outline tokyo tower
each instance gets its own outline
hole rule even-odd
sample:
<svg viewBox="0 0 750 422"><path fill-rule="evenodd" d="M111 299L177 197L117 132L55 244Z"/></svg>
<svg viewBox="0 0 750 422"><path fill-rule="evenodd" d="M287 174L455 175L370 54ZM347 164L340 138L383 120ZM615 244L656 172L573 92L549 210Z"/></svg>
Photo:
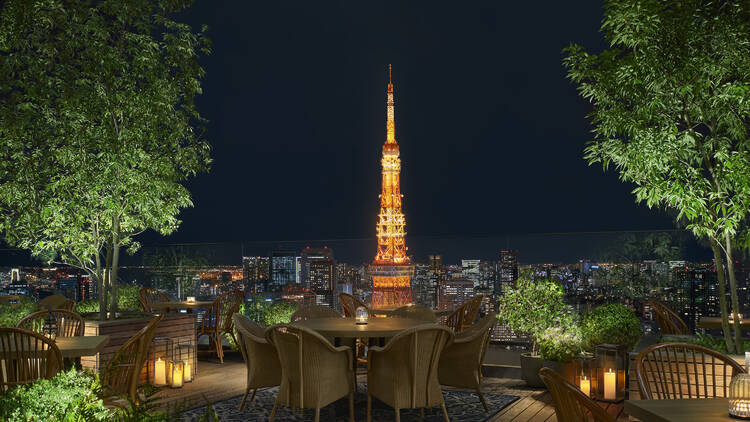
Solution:
<svg viewBox="0 0 750 422"><path fill-rule="evenodd" d="M373 291L370 304L374 308L399 306L411 303L411 279L415 269L406 253L407 249L405 242L405 217L402 211L402 197L400 186L400 175L401 165L399 147L395 138L394 99L394 91L391 76L391 67L389 64L389 82L387 86L387 107L386 140L382 149L382 191L380 195L380 209L376 226L377 238L377 252L373 263L367 267L373 281Z"/></svg>

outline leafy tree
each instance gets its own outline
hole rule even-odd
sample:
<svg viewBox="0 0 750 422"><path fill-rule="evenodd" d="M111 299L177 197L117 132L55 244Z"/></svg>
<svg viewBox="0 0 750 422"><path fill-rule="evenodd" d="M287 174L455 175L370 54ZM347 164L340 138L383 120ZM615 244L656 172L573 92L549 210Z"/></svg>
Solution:
<svg viewBox="0 0 750 422"><path fill-rule="evenodd" d="M204 122L194 105L194 97L201 93L200 80L205 73L198 62L200 52L209 53L205 29L197 33L169 17L191 5L189 0L150 0L81 2L68 0L7 0L0 10L0 231L12 245L30 250L36 256L55 256L54 260L86 270L98 284L103 318L108 290L112 318L117 310L116 282L121 248L138 249L134 236L148 229L167 235L177 229L179 209L192 205L190 194L182 184L186 178L208 169L209 149L198 130Z"/></svg>
<svg viewBox="0 0 750 422"><path fill-rule="evenodd" d="M677 213L677 218L687 220L689 229L696 237L710 240L717 267L719 294L725 340L729 351L735 351L734 343L740 344L740 329L735 326L734 341L729 330L725 289L725 259L735 320L739 309L733 259L734 244L750 208L750 159L748 139L748 119L750 112L750 4L739 0L716 1L690 0L676 2L661 0L610 0L605 3L605 14L601 28L611 47L600 54L590 54L574 43L566 49L567 56L564 61L570 79L577 84L581 96L595 106L589 117L593 125L593 139L585 149L585 158L590 164L601 163L605 171L613 165L622 180L637 185L633 191L638 202L644 202L650 207L663 207Z"/></svg>
<svg viewBox="0 0 750 422"><path fill-rule="evenodd" d="M194 295L196 285L194 277L199 270L206 267L210 263L209 254L205 249L186 245L172 245L163 247L151 247L143 249L143 264L151 269L152 275L153 287L161 289L177 291L181 293L180 299L188 295Z"/></svg>

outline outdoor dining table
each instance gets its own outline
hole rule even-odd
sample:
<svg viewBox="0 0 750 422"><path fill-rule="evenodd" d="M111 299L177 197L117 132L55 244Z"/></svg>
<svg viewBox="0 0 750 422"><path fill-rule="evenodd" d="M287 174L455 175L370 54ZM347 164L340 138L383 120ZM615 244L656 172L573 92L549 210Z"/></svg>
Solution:
<svg viewBox="0 0 750 422"><path fill-rule="evenodd" d="M377 316L385 316L389 317L393 315L396 309L401 307L385 307L383 308L374 308L370 309L371 313ZM435 314L437 318L441 318L449 315L454 311L451 309L445 309L441 310L434 310Z"/></svg>
<svg viewBox="0 0 750 422"><path fill-rule="evenodd" d="M697 325L699 328L714 329L720 329L722 321L720 317L701 317ZM740 329L743 331L750 331L750 319L740 319ZM730 326L733 326L733 322L730 318Z"/></svg>
<svg viewBox="0 0 750 422"><path fill-rule="evenodd" d="M403 330L429 323L423 320L408 318L370 318L367 324L360 325L356 323L354 318L315 318L302 321L294 322L292 324L313 330L326 337L331 337L336 339L337 344L341 338L357 339L358 338L375 338L382 339L394 336Z"/></svg>
<svg viewBox="0 0 750 422"><path fill-rule="evenodd" d="M698 399L645 400L625 400L624 409L627 414L644 422L678 422L690 421L713 422L724 422L737 420L728 415L728 398L702 398Z"/></svg>
<svg viewBox="0 0 750 422"><path fill-rule="evenodd" d="M96 336L80 336L58 337L55 339L55 343L60 350L63 358L79 358L83 356L93 356L100 352L109 341L109 335L98 335Z"/></svg>
<svg viewBox="0 0 750 422"><path fill-rule="evenodd" d="M172 301L168 302L156 302L151 304L152 307L159 308L187 309L189 313L192 313L194 309L199 309L206 308L210 307L213 303L213 301Z"/></svg>

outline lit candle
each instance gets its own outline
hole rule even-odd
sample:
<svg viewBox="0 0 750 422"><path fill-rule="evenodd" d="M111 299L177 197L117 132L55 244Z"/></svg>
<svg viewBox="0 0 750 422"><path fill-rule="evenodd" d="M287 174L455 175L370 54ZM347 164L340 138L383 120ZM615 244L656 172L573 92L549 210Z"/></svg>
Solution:
<svg viewBox="0 0 750 422"><path fill-rule="evenodd" d="M172 376L172 385L171 383L172 388L179 388L183 386L183 365L180 361L174 364Z"/></svg>
<svg viewBox="0 0 750 422"><path fill-rule="evenodd" d="M184 379L184 382L191 382L192 380L192 367L191 363L185 361L184 366L184 371L183 375Z"/></svg>
<svg viewBox="0 0 750 422"><path fill-rule="evenodd" d="M590 394L590 380L583 376L580 381L580 390L587 396L591 395Z"/></svg>
<svg viewBox="0 0 750 422"><path fill-rule="evenodd" d="M615 400L616 396L616 373L610 368L604 375L604 400Z"/></svg>
<svg viewBox="0 0 750 422"><path fill-rule="evenodd" d="M154 363L154 386L162 386L166 385L166 370L165 361L161 360L159 357Z"/></svg>
<svg viewBox="0 0 750 422"><path fill-rule="evenodd" d="M188 296L187 298L187 302L195 302L195 297Z"/></svg>

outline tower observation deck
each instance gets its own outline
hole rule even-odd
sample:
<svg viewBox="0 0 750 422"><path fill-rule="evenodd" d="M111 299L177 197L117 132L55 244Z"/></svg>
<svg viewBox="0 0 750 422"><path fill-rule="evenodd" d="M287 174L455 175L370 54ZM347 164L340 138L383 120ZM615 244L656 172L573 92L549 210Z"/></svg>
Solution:
<svg viewBox="0 0 750 422"><path fill-rule="evenodd" d="M391 68L389 64L389 82L387 86L387 107L386 140L382 149L382 190L380 196L380 210L376 224L377 242L377 251L373 263L367 267L373 281L373 291L370 305L375 308L397 306L411 303L411 279L415 270L408 256L405 241L405 217L402 211L402 196L400 188L400 176L401 164L399 147L395 137L394 98L394 91L391 75Z"/></svg>

